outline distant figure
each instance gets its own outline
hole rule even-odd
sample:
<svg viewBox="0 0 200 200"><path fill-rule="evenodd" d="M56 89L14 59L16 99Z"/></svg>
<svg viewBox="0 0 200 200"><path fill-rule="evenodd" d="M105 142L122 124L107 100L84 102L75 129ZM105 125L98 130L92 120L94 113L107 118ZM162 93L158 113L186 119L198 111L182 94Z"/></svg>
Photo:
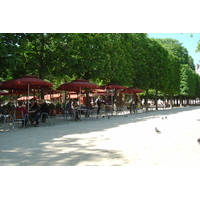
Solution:
<svg viewBox="0 0 200 200"><path fill-rule="evenodd" d="M105 104L108 105L110 104L110 99L107 97L105 100Z"/></svg>
<svg viewBox="0 0 200 200"><path fill-rule="evenodd" d="M41 111L44 112L49 113L49 111L48 104L43 100L41 100L40 103Z"/></svg>
<svg viewBox="0 0 200 200"><path fill-rule="evenodd" d="M200 145L200 137L197 141Z"/></svg>
<svg viewBox="0 0 200 200"><path fill-rule="evenodd" d="M66 105L65 110L68 111L71 107L72 109L72 99L69 99L68 103Z"/></svg>
<svg viewBox="0 0 200 200"><path fill-rule="evenodd" d="M48 113L49 115L49 109L47 103L43 100L41 100L40 103L41 113ZM46 118L47 116L46 115L42 115L42 123L45 123L46 122Z"/></svg>
<svg viewBox="0 0 200 200"><path fill-rule="evenodd" d="M39 119L41 115L41 107L40 106L35 99L31 99L31 103L29 107L29 108L31 111L35 111L34 115L34 119L33 124L35 127L39 127Z"/></svg>
<svg viewBox="0 0 200 200"><path fill-rule="evenodd" d="M22 121L22 128L23 126L26 127L28 120L28 116L27 118L28 114L27 116L28 112L27 109L26 109L24 104L22 103L24 102L19 101L18 104L19 106L15 109L18 110L22 110L25 117L25 124L24 126L24 121Z"/></svg>
<svg viewBox="0 0 200 200"><path fill-rule="evenodd" d="M100 97L99 95L95 102L98 108L97 110L97 114L99 114L101 107L101 102Z"/></svg>
<svg viewBox="0 0 200 200"><path fill-rule="evenodd" d="M28 114L27 108L26 110L24 103L23 105L23 102L19 101L18 104L19 106L15 109L18 110L22 110L24 114L24 115Z"/></svg>
<svg viewBox="0 0 200 200"><path fill-rule="evenodd" d="M155 129L155 130L157 134L160 134L162 132L158 130L156 126Z"/></svg>

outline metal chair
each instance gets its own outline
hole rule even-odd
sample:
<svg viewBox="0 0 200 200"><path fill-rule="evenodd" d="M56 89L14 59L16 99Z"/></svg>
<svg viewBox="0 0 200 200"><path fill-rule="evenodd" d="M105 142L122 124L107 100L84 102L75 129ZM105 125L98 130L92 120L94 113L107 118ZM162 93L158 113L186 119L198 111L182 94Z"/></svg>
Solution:
<svg viewBox="0 0 200 200"><path fill-rule="evenodd" d="M62 108L58 109L56 109L56 117L59 117L59 119L63 117L63 119L66 119L66 115L64 109Z"/></svg>
<svg viewBox="0 0 200 200"><path fill-rule="evenodd" d="M39 122L40 120L40 125L42 125L42 119L46 118L45 119L47 120L48 119L52 127L53 125L53 123L52 123L50 115L46 112L42 112L44 113L41 113L40 119Z"/></svg>
<svg viewBox="0 0 200 200"><path fill-rule="evenodd" d="M76 114L74 109L70 108L68 108L66 112L66 118L71 117L74 122L75 119L75 114Z"/></svg>
<svg viewBox="0 0 200 200"><path fill-rule="evenodd" d="M25 127L28 123L28 115L26 114L25 116L22 110L13 110L15 111L11 111L10 114L11 116L12 114L13 120L13 128L15 128L15 122L17 122L21 121L22 123L22 127L25 128Z"/></svg>
<svg viewBox="0 0 200 200"><path fill-rule="evenodd" d="M99 114L97 114L97 111L98 109L99 108L95 107L94 108L89 110L89 114L91 115L92 119L96 118L97 120L99 116Z"/></svg>
<svg viewBox="0 0 200 200"><path fill-rule="evenodd" d="M130 111L128 110L127 106L123 106L122 114L127 117Z"/></svg>
<svg viewBox="0 0 200 200"><path fill-rule="evenodd" d="M12 123L12 127L14 130L14 122L13 117L10 113L8 114L2 114L1 117L3 123L8 125L10 128L10 123Z"/></svg>
<svg viewBox="0 0 200 200"><path fill-rule="evenodd" d="M56 109L55 108L51 108L49 111L49 115L50 117L54 117L55 119L56 115Z"/></svg>

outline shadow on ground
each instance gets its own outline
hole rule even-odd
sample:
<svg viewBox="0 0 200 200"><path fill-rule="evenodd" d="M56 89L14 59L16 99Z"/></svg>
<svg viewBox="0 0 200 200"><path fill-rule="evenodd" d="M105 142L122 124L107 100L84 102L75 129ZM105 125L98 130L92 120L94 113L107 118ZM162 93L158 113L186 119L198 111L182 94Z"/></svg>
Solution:
<svg viewBox="0 0 200 200"><path fill-rule="evenodd" d="M152 111L140 114L132 114L128 117L120 116L114 116L109 119L108 118L104 118L89 120L84 120L76 122L66 122L66 120L53 118L54 127L47 123L40 127L31 127L23 129L18 127L17 129L13 130L11 124L1 124L0 141L0 166L7 166L11 165L16 166L63 166L93 165L102 165L102 163L106 163L106 165L123 165L128 162L120 151L101 147L100 149L98 145L111 139L106 136L110 133L105 130L115 129L120 126L123 125L136 122L143 122L152 119L164 116L168 116L182 112L188 112L196 109L200 109L200 107L187 107L183 108L177 108L169 110Z"/></svg>

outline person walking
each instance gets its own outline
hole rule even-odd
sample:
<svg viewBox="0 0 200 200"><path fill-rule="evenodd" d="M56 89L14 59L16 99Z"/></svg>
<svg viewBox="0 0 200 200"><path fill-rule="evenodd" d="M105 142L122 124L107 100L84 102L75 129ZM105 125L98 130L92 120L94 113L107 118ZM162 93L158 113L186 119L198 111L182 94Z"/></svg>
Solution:
<svg viewBox="0 0 200 200"><path fill-rule="evenodd" d="M97 110L97 114L99 114L101 107L101 100L99 95L95 102L98 108Z"/></svg>

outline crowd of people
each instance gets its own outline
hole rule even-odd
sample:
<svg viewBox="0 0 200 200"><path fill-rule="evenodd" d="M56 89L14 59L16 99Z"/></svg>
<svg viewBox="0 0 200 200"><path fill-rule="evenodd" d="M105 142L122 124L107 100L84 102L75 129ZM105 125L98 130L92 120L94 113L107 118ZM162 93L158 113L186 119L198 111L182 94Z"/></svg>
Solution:
<svg viewBox="0 0 200 200"><path fill-rule="evenodd" d="M28 106L28 101L18 101L18 105L14 107L14 104L8 103L7 108L5 109L18 110L22 110L24 115L29 117L25 120L25 126L26 126L28 121L35 127L39 127L40 120L42 112L43 113L49 113L51 108L56 108L56 105L51 103L51 104L46 103L44 100L37 100L34 98L29 101L29 105ZM74 120L78 120L80 119L78 111L78 108L86 109L86 107L90 109L94 109L96 106L98 115L100 111L103 104L107 105L111 104L111 100L110 97L98 96L98 97L93 100L94 101L89 101L89 107L85 106L87 105L82 104L77 100L79 99L69 99L66 104L60 105L64 110L65 113L72 114L72 112L74 116Z"/></svg>

